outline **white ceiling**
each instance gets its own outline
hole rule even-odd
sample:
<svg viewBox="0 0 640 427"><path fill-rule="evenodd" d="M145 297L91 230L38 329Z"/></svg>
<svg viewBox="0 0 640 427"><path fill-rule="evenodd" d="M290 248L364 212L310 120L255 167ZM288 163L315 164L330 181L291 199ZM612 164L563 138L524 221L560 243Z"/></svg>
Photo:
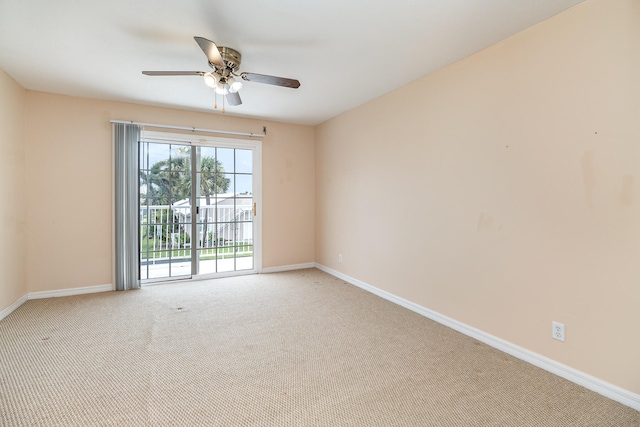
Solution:
<svg viewBox="0 0 640 427"><path fill-rule="evenodd" d="M79 96L220 113L213 110L214 94L199 77L153 77L141 75L142 70L210 71L206 59L192 36L200 36L240 51L242 55L241 70L298 79L302 83L299 89L282 88L258 83L246 83L241 92L243 105L226 108L226 114L267 119L298 124L315 125L465 57L583 1L577 0L238 0L0 0L0 67L27 89Z"/></svg>

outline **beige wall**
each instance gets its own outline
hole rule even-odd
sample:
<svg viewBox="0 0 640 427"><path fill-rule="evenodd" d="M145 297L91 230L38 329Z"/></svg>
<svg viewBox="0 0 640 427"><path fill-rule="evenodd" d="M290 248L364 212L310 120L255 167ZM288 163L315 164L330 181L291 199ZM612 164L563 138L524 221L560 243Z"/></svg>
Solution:
<svg viewBox="0 0 640 427"><path fill-rule="evenodd" d="M263 207L265 214L263 228L264 249L263 254L263 267L271 267L293 265L313 262L315 258L314 230L315 224L315 200L314 183L315 177L314 152L315 130L311 127L269 123L263 149Z"/></svg>
<svg viewBox="0 0 640 427"><path fill-rule="evenodd" d="M29 292L56 290L113 283L112 272L112 188L113 180L111 119L260 133L265 125L269 134L263 141L263 267L314 262L314 163L314 128L225 116L79 98L29 91L27 95L27 224L27 283Z"/></svg>
<svg viewBox="0 0 640 427"><path fill-rule="evenodd" d="M24 214L26 206L25 191L25 181L26 177L25 166L25 125L26 91L0 68L0 218L2 218L2 229L0 243L0 270L2 278L0 280L0 311L8 306L26 294L26 274L25 253L26 219Z"/></svg>
<svg viewBox="0 0 640 427"><path fill-rule="evenodd" d="M26 293L112 283L112 148L110 119L118 119L253 132L269 127L263 146L263 267L273 267L314 261L636 393L640 393L639 301L640 253L640 79L640 3L636 0L589 0L583 4L469 58L313 128L217 115L77 98L26 91L0 70L0 141L5 155L0 158L1 190L4 229L0 252L0 311ZM564 344L550 339L550 321L565 322L568 339ZM80 216L72 214L84 206L94 207Z"/></svg>
<svg viewBox="0 0 640 427"><path fill-rule="evenodd" d="M318 126L316 137L316 262L508 341L633 392L640 393L640 338L640 107L640 2L636 0L590 0L477 54ZM566 324L566 342L551 340L552 320Z"/></svg>

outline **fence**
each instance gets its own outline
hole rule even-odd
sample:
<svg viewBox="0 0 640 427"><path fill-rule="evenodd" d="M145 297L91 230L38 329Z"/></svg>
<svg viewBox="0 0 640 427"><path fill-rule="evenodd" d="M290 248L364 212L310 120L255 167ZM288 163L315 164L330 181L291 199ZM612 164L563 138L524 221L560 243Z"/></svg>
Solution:
<svg viewBox="0 0 640 427"><path fill-rule="evenodd" d="M196 228L198 233L198 247L201 257L214 258L225 258L237 256L250 256L253 252L253 244L252 199L236 199L235 205L205 205L198 208ZM192 211L191 206L150 205L140 207L140 235L141 243L140 247L142 259L187 258L191 256L191 252L193 239L191 223L192 219Z"/></svg>

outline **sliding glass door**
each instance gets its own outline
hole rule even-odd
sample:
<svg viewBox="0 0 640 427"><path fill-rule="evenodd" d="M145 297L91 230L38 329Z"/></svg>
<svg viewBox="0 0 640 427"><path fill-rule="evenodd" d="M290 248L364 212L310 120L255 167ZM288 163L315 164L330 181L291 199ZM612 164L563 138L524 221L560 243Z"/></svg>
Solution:
<svg viewBox="0 0 640 427"><path fill-rule="evenodd" d="M233 141L209 138L189 139L181 135L151 134L145 132L139 146L140 158L140 279L145 282L205 276L241 274L257 272L260 256L259 224L256 220L260 183L260 144L254 141Z"/></svg>
<svg viewBox="0 0 640 427"><path fill-rule="evenodd" d="M199 190L195 200L197 216L196 231L199 237L196 258L198 262L200 274L221 273L250 270L254 270L254 227L253 150L237 148L209 147L196 147L196 157L199 167L196 172L195 189Z"/></svg>

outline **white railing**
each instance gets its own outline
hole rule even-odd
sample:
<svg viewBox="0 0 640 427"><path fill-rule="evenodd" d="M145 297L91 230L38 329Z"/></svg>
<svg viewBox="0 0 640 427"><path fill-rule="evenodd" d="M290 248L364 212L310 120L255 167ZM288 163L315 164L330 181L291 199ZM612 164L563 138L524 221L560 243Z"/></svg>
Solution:
<svg viewBox="0 0 640 427"><path fill-rule="evenodd" d="M198 246L201 256L215 256L219 257L242 256L250 255L253 251L253 231L251 199L237 199L242 202L232 206L207 205L199 207L197 218L198 240ZM140 234L142 258L153 258L157 260L167 258L189 257L193 239L191 226L192 206L149 205L140 207L140 218L141 230Z"/></svg>

